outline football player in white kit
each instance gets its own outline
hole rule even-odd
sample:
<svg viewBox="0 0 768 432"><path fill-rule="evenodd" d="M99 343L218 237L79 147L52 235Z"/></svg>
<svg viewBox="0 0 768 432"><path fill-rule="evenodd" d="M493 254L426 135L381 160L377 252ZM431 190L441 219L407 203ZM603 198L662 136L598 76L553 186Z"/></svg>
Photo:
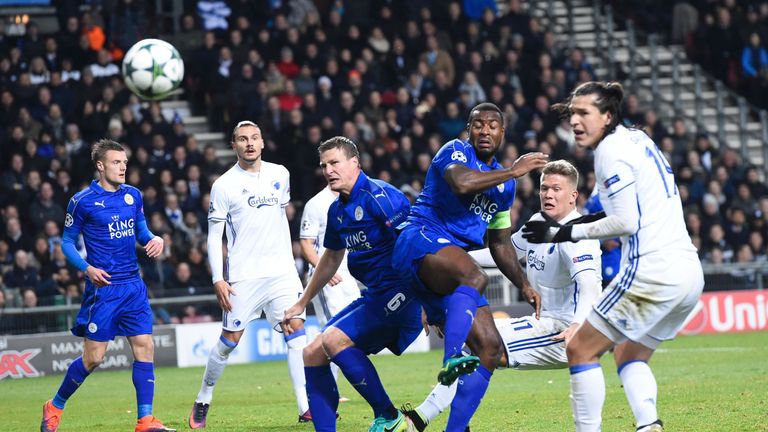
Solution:
<svg viewBox="0 0 768 432"><path fill-rule="evenodd" d="M522 236L522 231L516 231L512 237L512 242L526 270L526 276L532 286L542 296L541 319L536 319L534 315L516 318L495 319L495 323L502 338L504 349L498 368L507 368L519 370L554 369L567 368L566 345L580 324L584 321L601 290L601 250L598 240L588 240L575 243L541 244L528 243ZM549 218L563 224L583 218L576 209L578 172L572 164L563 160L548 162L543 169L540 186L541 213L535 214L530 220L542 220ZM456 391L457 381L449 387L438 384L420 406L414 409L403 407L411 431L421 431L441 412L449 407ZM496 267L488 248L469 253L482 267Z"/></svg>
<svg viewBox="0 0 768 432"><path fill-rule="evenodd" d="M620 237L622 244L621 270L597 300L593 309L566 348L571 376L571 398L575 425L578 432L601 431L601 412L605 397L605 384L599 358L612 347L620 378L636 421L637 432L663 431L656 409L657 385L648 362L659 344L674 337L699 299L704 283L702 268L696 250L686 230L681 202L672 169L654 142L641 130L627 128L619 124L624 89L619 83L587 82L576 88L567 100L553 107L568 116L578 145L594 149L596 181L600 200L607 216L588 223L560 226L550 221L528 222L522 231L530 242L561 242Z"/></svg>
<svg viewBox="0 0 768 432"><path fill-rule="evenodd" d="M338 194L326 186L306 203L301 219L300 238L301 253L311 266L309 275L310 277L324 251L323 242L325 235L328 213L331 203L337 199ZM345 257L336 273L325 287L312 300L318 321L324 326L328 320L360 296L360 289L356 281L348 271L345 253Z"/></svg>
<svg viewBox="0 0 768 432"><path fill-rule="evenodd" d="M289 173L285 167L261 160L264 143L259 126L249 121L241 121L233 129L231 145L237 156L237 163L214 182L210 196L208 244L208 258L212 270L214 288L223 313L221 337L210 352L201 387L189 418L189 426L194 429L204 428L215 385L223 372L230 354L237 345L248 323L264 314L271 325L276 326L281 322L284 310L292 306L302 293L303 287L294 264L289 227L285 209L290 200ZM289 370L297 400L300 422L311 421L305 386L302 351L307 342L302 317L297 317L292 335L286 337ZM227 232L227 274L224 273L222 235Z"/></svg>

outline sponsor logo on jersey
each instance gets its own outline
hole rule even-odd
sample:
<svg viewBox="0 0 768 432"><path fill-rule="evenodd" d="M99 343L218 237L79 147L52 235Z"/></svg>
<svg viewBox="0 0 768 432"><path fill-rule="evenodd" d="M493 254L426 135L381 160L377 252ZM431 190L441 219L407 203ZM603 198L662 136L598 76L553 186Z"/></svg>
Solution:
<svg viewBox="0 0 768 432"><path fill-rule="evenodd" d="M72 215L69 213L67 213L65 217L64 227L71 227L73 224L74 223Z"/></svg>
<svg viewBox="0 0 768 432"><path fill-rule="evenodd" d="M272 206L278 204L278 198L273 196L269 197L257 197L254 195L249 197L247 201L250 207L261 208L267 206Z"/></svg>
<svg viewBox="0 0 768 432"><path fill-rule="evenodd" d="M448 239L440 237L440 238L437 239L437 242L441 244L448 244L452 242Z"/></svg>
<svg viewBox="0 0 768 432"><path fill-rule="evenodd" d="M361 230L356 233L352 233L344 238L345 246L349 253L371 250L372 246L368 241L367 235L364 230Z"/></svg>
<svg viewBox="0 0 768 432"><path fill-rule="evenodd" d="M113 222L108 224L108 228L110 235L110 239L120 239L126 237L131 237L135 235L134 227L135 223L133 218L126 220L119 220L119 215L112 216Z"/></svg>
<svg viewBox="0 0 768 432"><path fill-rule="evenodd" d="M451 160L460 162L465 163L467 162L467 158L465 154L459 150L455 150L451 155Z"/></svg>
<svg viewBox="0 0 768 432"><path fill-rule="evenodd" d="M124 196L124 200L127 205L132 205L134 204L134 200L133 196L129 194L125 194Z"/></svg>
<svg viewBox="0 0 768 432"><path fill-rule="evenodd" d="M498 204L491 200L491 198L482 193L477 193L474 197L469 207L469 212L479 216L484 222L489 223L498 210Z"/></svg>
<svg viewBox="0 0 768 432"><path fill-rule="evenodd" d="M214 206L213 201L210 201L209 203L209 207L208 212L210 213L214 213L215 209Z"/></svg>
<svg viewBox="0 0 768 432"><path fill-rule="evenodd" d="M357 206L354 212L354 217L356 221L361 221L364 215L364 212L361 206Z"/></svg>
<svg viewBox="0 0 768 432"><path fill-rule="evenodd" d="M572 260L573 264L586 261L591 260L593 260L593 256L590 254L587 254L576 257L573 257Z"/></svg>
<svg viewBox="0 0 768 432"><path fill-rule="evenodd" d="M102 201L96 201L94 202L94 206L102 206L100 207L105 208L105 205L104 200L100 200Z"/></svg>
<svg viewBox="0 0 768 432"><path fill-rule="evenodd" d="M545 262L543 258L538 258L533 250L529 250L527 256L528 267L535 269L539 271L543 271L545 267Z"/></svg>
<svg viewBox="0 0 768 432"><path fill-rule="evenodd" d="M0 352L0 381L6 377L10 377L14 379L28 377L37 377L41 375L31 362L33 358L42 351L38 348L33 348L20 351L12 350L8 350Z"/></svg>
<svg viewBox="0 0 768 432"><path fill-rule="evenodd" d="M612 185L619 182L620 180L619 176L617 174L605 180L604 183L605 188L609 188Z"/></svg>

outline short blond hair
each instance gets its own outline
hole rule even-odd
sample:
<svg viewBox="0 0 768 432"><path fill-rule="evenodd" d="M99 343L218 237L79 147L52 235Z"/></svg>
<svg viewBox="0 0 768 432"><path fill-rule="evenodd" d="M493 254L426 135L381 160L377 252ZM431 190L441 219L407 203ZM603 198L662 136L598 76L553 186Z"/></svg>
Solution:
<svg viewBox="0 0 768 432"><path fill-rule="evenodd" d="M551 174L555 174L563 176L569 179L575 188L578 188L579 175L578 171L574 165L565 160L555 160L547 163L542 170L542 177Z"/></svg>

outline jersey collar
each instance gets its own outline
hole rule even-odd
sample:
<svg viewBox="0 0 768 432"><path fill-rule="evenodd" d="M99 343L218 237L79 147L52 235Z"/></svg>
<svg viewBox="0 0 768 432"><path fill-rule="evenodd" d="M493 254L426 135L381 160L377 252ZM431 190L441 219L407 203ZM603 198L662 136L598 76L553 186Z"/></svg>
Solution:
<svg viewBox="0 0 768 432"><path fill-rule="evenodd" d="M97 180L92 180L91 186L91 189L98 193L115 193L120 191L123 187L122 183L115 192L110 192L106 191L103 187L101 187Z"/></svg>
<svg viewBox="0 0 768 432"><path fill-rule="evenodd" d="M351 192L347 202L351 200L353 196L357 196L359 190L365 187L368 183L369 177L361 170Z"/></svg>

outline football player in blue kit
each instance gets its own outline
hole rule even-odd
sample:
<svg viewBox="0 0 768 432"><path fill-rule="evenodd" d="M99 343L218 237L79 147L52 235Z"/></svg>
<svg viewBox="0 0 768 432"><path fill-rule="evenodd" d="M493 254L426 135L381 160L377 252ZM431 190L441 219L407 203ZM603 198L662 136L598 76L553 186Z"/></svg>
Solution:
<svg viewBox="0 0 768 432"><path fill-rule="evenodd" d="M123 146L115 141L103 139L93 145L91 156L100 177L74 196L69 202L65 219L62 249L69 263L87 275L86 286L81 307L72 330L73 334L84 338L83 354L71 363L55 396L44 404L40 432L53 432L57 430L67 400L104 359L108 343L117 336L125 336L129 342L134 356L132 379L136 391L138 419L135 432L176 431L166 427L152 415L155 379L153 362L154 348L152 337L153 314L149 304L146 286L140 277L135 244L139 242L149 257L158 257L163 251L163 240L148 229L143 210L143 200L139 189L124 184L128 160ZM86 260L80 256L75 245L82 232L87 254Z"/></svg>
<svg viewBox="0 0 768 432"><path fill-rule="evenodd" d="M396 238L395 227L405 220L409 211L409 201L402 192L385 182L370 178L361 170L357 146L347 137L334 137L319 145L320 165L330 188L340 195L330 206L324 244L326 249L299 301L285 312L284 326L289 327L293 318L301 315L311 300L335 274L347 251L349 272L368 288L361 297L343 309L328 322L322 334L303 350L307 393L316 431L335 431L339 394L329 363L334 362L353 386L373 408L375 420L370 428L371 432L406 431L405 417L392 404L373 365L367 356L387 348L398 356L415 340L422 330L420 304L413 295L408 276L392 268L392 255Z"/></svg>
<svg viewBox="0 0 768 432"><path fill-rule="evenodd" d="M410 276L431 324L441 323L444 327L445 342L444 363L437 379L444 385L450 385L461 375L468 374L461 381L452 404L447 431L464 431L484 395L502 349L501 339L493 321L487 300L482 296L489 278L466 250L483 247L483 237L487 230L490 253L504 275L521 290L522 297L534 307L538 318L541 297L529 284L518 263L518 259L510 238L512 233L509 212L515 193L515 179L546 164L548 156L541 153L529 153L519 157L510 168L503 168L495 158L504 140L504 119L499 107L490 103L481 103L471 110L467 124L468 142L456 139L445 144L435 156L427 173L424 189L415 202L398 238L393 256L393 265L398 273ZM463 355L462 346L466 343L476 355Z"/></svg>

